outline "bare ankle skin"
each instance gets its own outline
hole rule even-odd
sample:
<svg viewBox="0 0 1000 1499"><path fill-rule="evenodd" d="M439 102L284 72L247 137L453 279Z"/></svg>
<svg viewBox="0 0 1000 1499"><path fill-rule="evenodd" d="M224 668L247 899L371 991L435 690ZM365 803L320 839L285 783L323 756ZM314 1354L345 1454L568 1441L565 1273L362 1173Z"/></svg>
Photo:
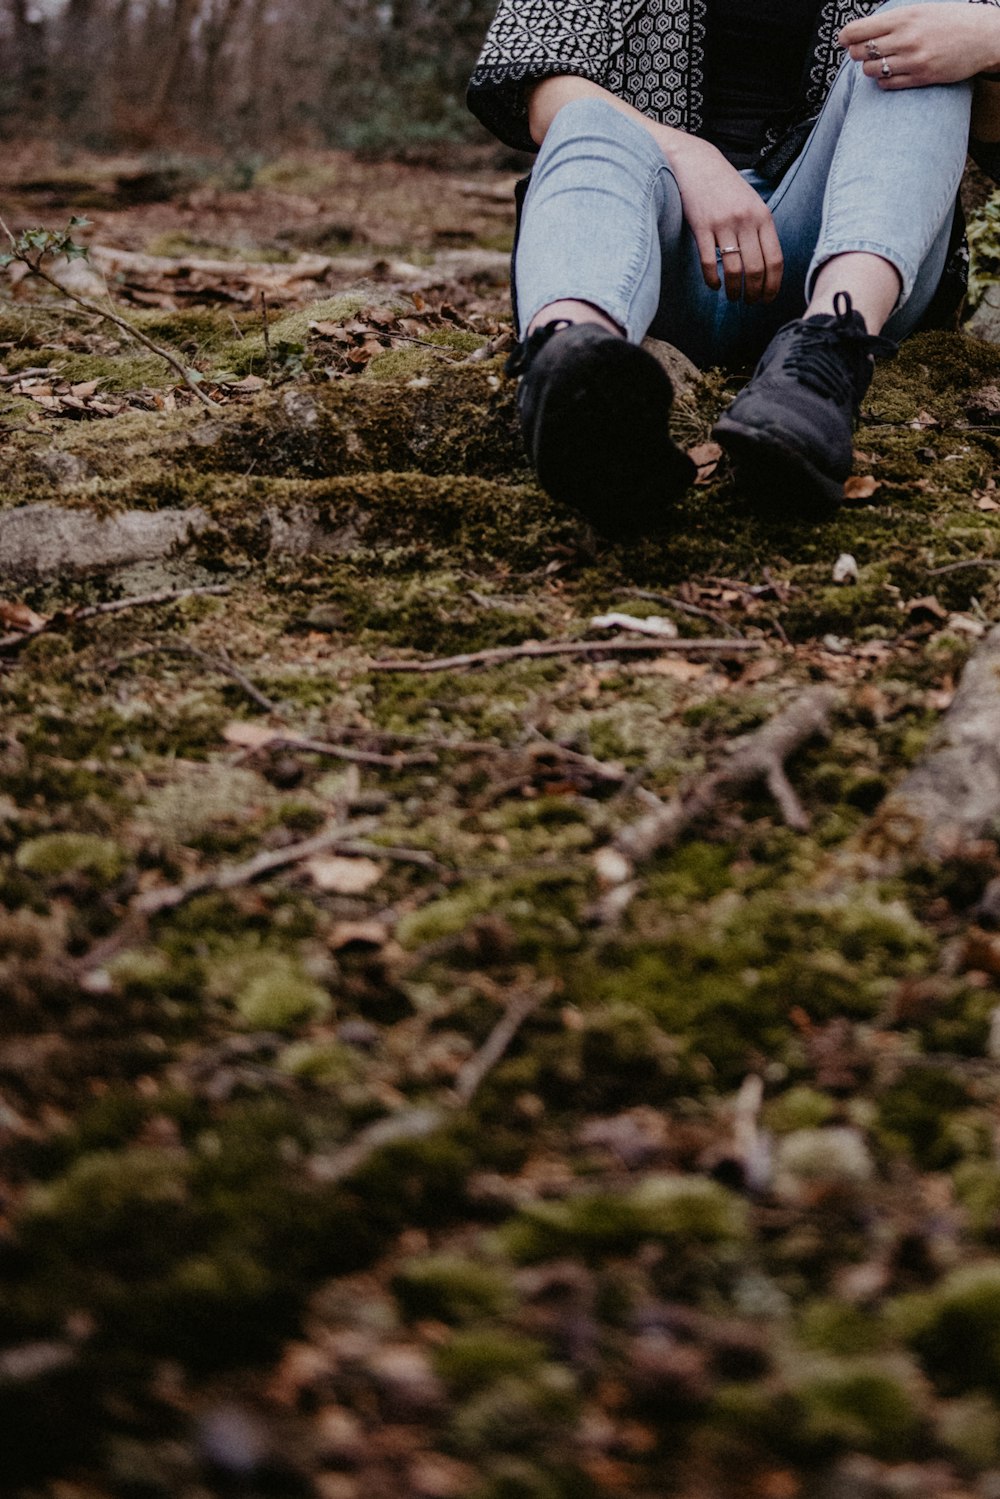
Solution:
<svg viewBox="0 0 1000 1499"><path fill-rule="evenodd" d="M588 323L603 327L609 331L624 338L624 332L621 327L595 306L586 302L568 299L549 304L540 311L532 321L527 331L529 335L538 329L554 321L566 321L574 324Z"/></svg>

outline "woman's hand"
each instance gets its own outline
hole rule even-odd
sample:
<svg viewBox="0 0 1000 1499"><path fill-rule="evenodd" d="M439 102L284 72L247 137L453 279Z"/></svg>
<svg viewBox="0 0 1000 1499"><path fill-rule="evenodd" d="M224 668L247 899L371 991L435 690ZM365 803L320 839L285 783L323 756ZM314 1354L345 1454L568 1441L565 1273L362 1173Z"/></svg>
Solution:
<svg viewBox="0 0 1000 1499"><path fill-rule="evenodd" d="M770 211L760 197L716 147L702 139L665 127L652 127L680 189L685 218L695 238L705 282L714 291L721 286L716 247L724 251L721 260L727 297L733 302L742 295L747 303L772 302L779 292L783 270L783 254Z"/></svg>
<svg viewBox="0 0 1000 1499"><path fill-rule="evenodd" d="M783 256L772 216L760 197L716 147L704 140L655 121L595 83L572 75L554 75L533 85L528 96L529 126L535 142L541 145L559 109L576 98L599 98L634 120L654 137L680 189L684 216L695 237L705 283L714 291L721 287L716 247L727 252L721 257L726 295L733 302L742 295L746 303L771 302L777 296L782 280Z"/></svg>
<svg viewBox="0 0 1000 1499"><path fill-rule="evenodd" d="M910 5L878 12L843 27L838 38L853 60L864 63L864 72L886 90L913 88L950 84L1000 69L1000 8L984 4L944 3ZM883 73L884 61L892 71L888 76Z"/></svg>

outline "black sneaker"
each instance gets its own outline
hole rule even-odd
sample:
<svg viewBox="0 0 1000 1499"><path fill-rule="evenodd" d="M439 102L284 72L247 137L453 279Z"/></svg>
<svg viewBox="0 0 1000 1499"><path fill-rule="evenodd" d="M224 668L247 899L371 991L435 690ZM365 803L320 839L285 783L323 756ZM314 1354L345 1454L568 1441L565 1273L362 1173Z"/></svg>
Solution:
<svg viewBox="0 0 1000 1499"><path fill-rule="evenodd" d="M885 337L869 335L862 315L853 310L850 295L841 291L834 300L835 312L794 321L779 330L763 355L752 378L718 422L713 434L733 460L741 480L751 492L777 506L816 513L829 512L842 502L844 482L852 469L852 434L859 407L873 375L876 354L895 354L897 346Z"/></svg>
<svg viewBox="0 0 1000 1499"><path fill-rule="evenodd" d="M655 529L663 520L666 507L696 478L696 467L668 436L674 389L667 374L651 354L594 324L572 324L556 321L534 331L511 355L506 372L521 376L517 405L527 450L542 487L556 500L579 511L605 536L623 538Z"/></svg>

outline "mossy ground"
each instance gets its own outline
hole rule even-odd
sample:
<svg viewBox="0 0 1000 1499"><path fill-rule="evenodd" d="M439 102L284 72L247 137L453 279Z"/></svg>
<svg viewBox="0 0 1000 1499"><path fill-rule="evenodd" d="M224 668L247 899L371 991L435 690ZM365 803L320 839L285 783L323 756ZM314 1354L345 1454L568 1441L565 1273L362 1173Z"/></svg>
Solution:
<svg viewBox="0 0 1000 1499"><path fill-rule="evenodd" d="M6 1491L23 1499L255 1492L326 1499L655 1496L832 1499L859 1467L888 1495L893 1465L914 1464L933 1492L978 1499L1000 1480L997 1333L1000 1322L1000 1179L995 1162L997 941L976 906L999 865L991 845L959 865L882 878L849 859L881 799L919 755L997 598L996 431L969 413L1000 374L1000 352L955 333L921 336L877 376L857 435L858 467L880 487L824 525L755 512L724 469L684 501L659 535L627 548L604 545L538 493L524 464L500 361L466 364L461 340L422 363L331 382L316 368L282 369L266 389L207 414L193 405L76 422L6 394L4 508L42 500L79 511L201 507L211 523L182 555L113 573L9 583L5 596L43 612L176 586L225 583L229 592L57 625L5 659L0 681L0 1403ZM720 763L732 738L761 724L811 682L842 689L831 742L807 747L790 767L812 827L792 834L763 791L733 799L647 868L621 921L600 924L601 849L646 803ZM374 660L581 637L607 611L668 615L685 635L742 634L758 647L743 660L571 658L417 676L373 670ZM360 886L319 858L143 919L143 896L353 821L369 868ZM29 306L3 312L8 368L79 356L114 391L157 383L127 348L74 351L62 314ZM260 333L248 314L205 308L144 314L144 326L219 371ZM439 1128L382 1147L344 1177L330 1165L373 1122L436 1106ZM511 1002L536 1005L466 1107L454 1102L463 1069ZM297 557L268 551L274 515L308 514L335 547ZM289 342L371 305L367 293L293 313ZM692 440L706 437L726 384L710 378L685 413ZM359 766L293 742L294 735L391 759ZM475 284L462 307L501 316L503 288ZM278 708L267 715L226 671L235 664ZM832 583L840 552L857 559L857 584Z"/></svg>

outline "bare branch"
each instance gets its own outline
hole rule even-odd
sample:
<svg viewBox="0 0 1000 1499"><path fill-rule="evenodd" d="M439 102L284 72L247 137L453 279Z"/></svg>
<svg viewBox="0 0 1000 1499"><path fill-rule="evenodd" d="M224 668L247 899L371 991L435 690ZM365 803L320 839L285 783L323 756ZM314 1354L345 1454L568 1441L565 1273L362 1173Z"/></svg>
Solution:
<svg viewBox="0 0 1000 1499"><path fill-rule="evenodd" d="M735 743L729 762L696 782L673 799L619 831L611 846L633 864L646 861L660 851L674 845L691 824L709 813L724 794L764 780L788 825L802 832L809 826L807 816L783 769L788 759L811 738L829 736L831 713L838 699L834 689L821 686L804 693L767 724Z"/></svg>
<svg viewBox="0 0 1000 1499"><path fill-rule="evenodd" d="M608 640L549 642L527 642L520 646L495 648L467 654L430 660L383 660L369 663L369 671L405 673L424 673L468 669L526 659L540 659L564 656L607 656L641 654L661 654L708 655L724 659L763 649L765 641L736 639L651 639L639 641Z"/></svg>

